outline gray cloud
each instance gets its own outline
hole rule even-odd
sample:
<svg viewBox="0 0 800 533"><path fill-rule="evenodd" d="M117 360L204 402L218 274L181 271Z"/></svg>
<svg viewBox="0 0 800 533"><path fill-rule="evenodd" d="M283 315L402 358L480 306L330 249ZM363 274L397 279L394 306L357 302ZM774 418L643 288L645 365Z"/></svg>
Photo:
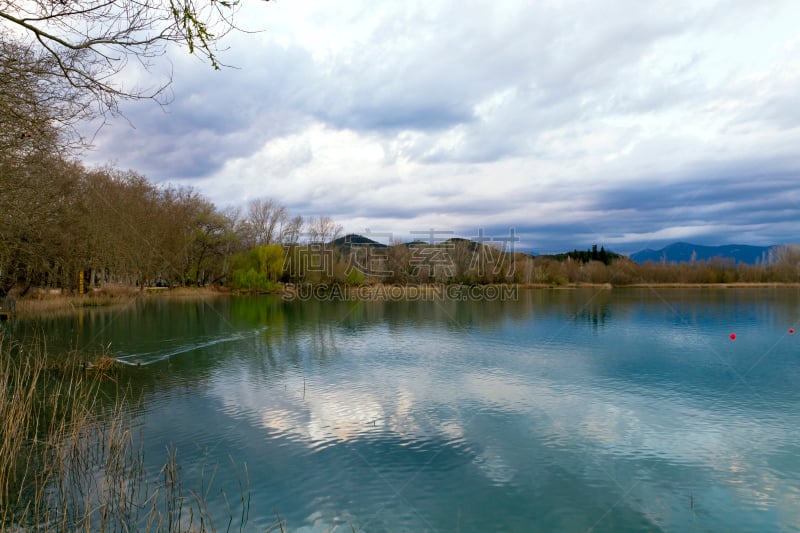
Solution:
<svg viewBox="0 0 800 533"><path fill-rule="evenodd" d="M535 151L539 132L613 112L634 112L657 100L660 106L690 96L693 86L680 87L672 76L666 85L657 79L642 89L643 95L626 95L629 72L661 37L686 31L685 21L665 18L661 12L638 9L640 18L617 16L593 7L575 11L524 8L505 24L492 28L485 18L464 16L462 6L453 4L434 21L404 18L376 31L372 40L358 55L342 58L343 67L335 68L330 84L336 88L318 117L340 127L388 130L389 135L399 129L418 130L425 134L407 149L405 155L431 164L447 161L484 162ZM435 146L443 128L464 126L462 141L447 149ZM484 101L505 90L509 98L482 118L474 113ZM385 34L400 35L414 45L397 45ZM604 16L610 23L598 27L595 21ZM442 32L441 20L455 21ZM621 16L633 5L619 8Z"/></svg>
<svg viewBox="0 0 800 533"><path fill-rule="evenodd" d="M295 213L374 221L376 226L435 215L465 235L481 227L500 229L514 226L537 251L558 251L612 239L607 248L631 251L674 241L673 235L687 235L710 244L741 241L756 244L797 241L791 225L800 219L797 153L800 118L791 41L770 41L760 35L780 34L781 24L794 9L789 2L761 6L730 0L695 6L691 3L660 5L627 1L543 5L439 2L368 5L341 4L341 19L311 13L303 22L313 29L294 40L283 33L237 36L229 62L240 68L216 72L183 56L175 56L175 99L165 112L148 102L128 105L124 109L135 130L120 122L100 131L93 159L135 168L156 180L207 185L228 202L276 194ZM313 127L352 134L354 154L371 142L384 147L384 162L331 165L308 139ZM351 24L356 36L341 36L333 24ZM301 41L316 38L315 29L325 38L341 40L321 44ZM741 33L744 46L736 50L730 36ZM288 148L272 149L295 135Z"/></svg>
<svg viewBox="0 0 800 533"><path fill-rule="evenodd" d="M128 122L118 121L101 129L95 143L100 149L92 157L114 160L142 171L157 181L186 178L201 178L212 174L231 158L248 156L272 139L303 129L308 123L308 118L287 105L305 89L305 80L311 75L311 59L304 50L267 45L258 55L241 55L237 67L215 72L207 65L197 63L192 57L179 56L176 60L173 86L174 100L163 109L150 101L128 103L122 110Z"/></svg>

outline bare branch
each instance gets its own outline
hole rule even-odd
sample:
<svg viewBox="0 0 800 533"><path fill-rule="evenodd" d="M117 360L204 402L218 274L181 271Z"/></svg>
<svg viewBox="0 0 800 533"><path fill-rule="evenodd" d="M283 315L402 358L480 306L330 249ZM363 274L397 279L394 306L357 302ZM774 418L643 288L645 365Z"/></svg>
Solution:
<svg viewBox="0 0 800 533"><path fill-rule="evenodd" d="M58 85L58 79L64 80L59 86L74 97L82 93L82 118L87 118L90 110L94 116L119 113L119 101L129 99L151 99L164 103L160 99L171 82L171 77L148 88L124 86L121 74L128 69L130 58L136 58L146 70L155 65L155 59L164 55L169 44L174 43L203 58L216 70L223 65L217 57L219 41L229 32L237 29L234 19L239 7L239 1L203 0L28 0L7 0L0 3L0 42L24 49L40 63L40 77Z"/></svg>

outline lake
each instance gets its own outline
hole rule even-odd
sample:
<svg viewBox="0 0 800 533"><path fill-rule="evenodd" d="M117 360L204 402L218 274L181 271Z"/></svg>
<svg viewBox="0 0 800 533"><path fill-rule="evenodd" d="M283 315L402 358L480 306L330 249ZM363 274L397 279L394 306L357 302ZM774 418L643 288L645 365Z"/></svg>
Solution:
<svg viewBox="0 0 800 533"><path fill-rule="evenodd" d="M199 302L152 298L114 309L86 309L78 316L41 322L51 353L75 347L92 350L109 345L142 400L136 419L147 461L156 472L167 456L167 446L177 450L185 488L208 479L216 464L209 506L215 516L227 516L219 487L235 500L246 467L250 499L247 530L262 531L280 515L290 531L683 531L800 531L800 332L800 292L799 288L685 289L612 289L522 290L510 301L283 301L277 297L222 297Z"/></svg>

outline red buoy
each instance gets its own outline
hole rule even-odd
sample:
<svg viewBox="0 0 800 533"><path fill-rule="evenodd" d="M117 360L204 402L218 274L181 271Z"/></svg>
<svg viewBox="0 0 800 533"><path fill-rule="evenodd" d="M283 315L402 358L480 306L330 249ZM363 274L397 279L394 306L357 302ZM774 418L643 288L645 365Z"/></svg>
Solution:
<svg viewBox="0 0 800 533"><path fill-rule="evenodd" d="M737 339L736 338L736 334L735 333L731 333L730 335L730 339L733 340Z"/></svg>
<svg viewBox="0 0 800 533"><path fill-rule="evenodd" d="M794 334L795 330L792 328L789 329L789 334Z"/></svg>

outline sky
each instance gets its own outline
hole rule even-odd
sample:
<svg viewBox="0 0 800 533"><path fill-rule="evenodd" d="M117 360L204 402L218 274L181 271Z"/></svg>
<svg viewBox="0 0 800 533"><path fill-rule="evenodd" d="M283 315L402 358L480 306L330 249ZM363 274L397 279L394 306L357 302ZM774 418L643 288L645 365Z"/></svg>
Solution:
<svg viewBox="0 0 800 533"><path fill-rule="evenodd" d="M259 32L228 34L221 60L232 67L216 71L183 50L172 50L147 76L172 71L172 102L164 109L150 101L123 103L124 118L113 119L97 133L87 162L134 169L157 183L192 186L220 207L241 206L256 198L272 198L296 216L331 216L348 232L372 235L378 240L410 241L421 235L504 238L515 232L517 248L546 254L596 245L625 254L672 243L768 245L800 241L800 1L715 1L447 1L277 0L246 2L236 17L241 28Z"/></svg>

